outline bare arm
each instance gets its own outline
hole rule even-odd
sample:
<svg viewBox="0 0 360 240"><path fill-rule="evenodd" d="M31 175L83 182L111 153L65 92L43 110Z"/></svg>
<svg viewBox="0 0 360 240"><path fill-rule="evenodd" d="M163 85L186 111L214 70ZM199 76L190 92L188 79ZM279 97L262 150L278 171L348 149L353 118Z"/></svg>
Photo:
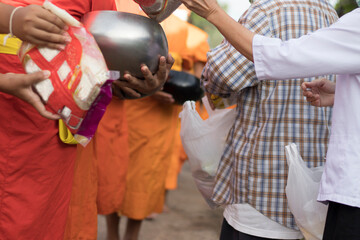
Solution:
<svg viewBox="0 0 360 240"><path fill-rule="evenodd" d="M218 4L216 0L181 0L188 8L207 20L215 26L221 33L233 46L236 49L247 58L251 61L253 61L253 55L252 44L253 38L255 34L244 27L237 22L226 13Z"/></svg>
<svg viewBox="0 0 360 240"><path fill-rule="evenodd" d="M14 8L13 6L2 3L0 3L0 33L9 33L9 23L10 15L12 11Z"/></svg>

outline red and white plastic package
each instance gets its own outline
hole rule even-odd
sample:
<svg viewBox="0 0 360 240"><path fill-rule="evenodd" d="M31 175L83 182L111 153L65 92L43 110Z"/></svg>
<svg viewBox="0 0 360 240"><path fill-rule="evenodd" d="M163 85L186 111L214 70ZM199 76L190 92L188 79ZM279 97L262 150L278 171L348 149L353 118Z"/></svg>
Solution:
<svg viewBox="0 0 360 240"><path fill-rule="evenodd" d="M47 109L52 112L59 114L70 130L81 143L86 144L91 136L77 136L76 134L82 125L87 114L90 109L95 107L93 104L100 94L104 94L102 88L109 79L116 79L108 70L103 56L93 36L78 21L65 11L59 8L46 0L43 6L62 18L69 26L68 33L71 38L71 42L67 44L64 50L59 50L36 46L27 42L23 42L19 51L19 56L26 72L31 73L43 70L48 70L52 73L49 78L35 85L34 87L46 105ZM108 101L109 103L111 99L111 89L108 89L106 94L110 94ZM110 83L105 86L111 88ZM82 126L83 131L85 126Z"/></svg>

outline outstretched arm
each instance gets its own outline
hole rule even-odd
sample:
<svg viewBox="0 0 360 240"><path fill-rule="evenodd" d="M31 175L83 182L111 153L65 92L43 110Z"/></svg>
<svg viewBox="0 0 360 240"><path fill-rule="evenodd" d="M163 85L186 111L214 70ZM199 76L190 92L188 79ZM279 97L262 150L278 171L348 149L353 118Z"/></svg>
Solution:
<svg viewBox="0 0 360 240"><path fill-rule="evenodd" d="M237 22L226 13L218 4L216 0L181 0L185 6L207 20L215 26L221 33L232 45L236 49L240 52L247 58L253 62L253 55L252 44L253 38L255 34L247 29Z"/></svg>
<svg viewBox="0 0 360 240"><path fill-rule="evenodd" d="M331 26L320 29L310 34L305 35L297 39L293 39L288 41L282 41L277 38L271 38L258 35L250 31L234 20L218 5L216 0L181 0L188 8L206 19L214 25L232 45L237 50L247 58L255 63L256 74L259 80L274 79L285 79L303 77L319 76L331 74L359 74L360 58L360 49L357 44L360 39L360 30L358 26L360 19L360 10L356 9L337 20ZM287 67L287 71L277 71L282 64ZM275 64L267 64L271 62Z"/></svg>

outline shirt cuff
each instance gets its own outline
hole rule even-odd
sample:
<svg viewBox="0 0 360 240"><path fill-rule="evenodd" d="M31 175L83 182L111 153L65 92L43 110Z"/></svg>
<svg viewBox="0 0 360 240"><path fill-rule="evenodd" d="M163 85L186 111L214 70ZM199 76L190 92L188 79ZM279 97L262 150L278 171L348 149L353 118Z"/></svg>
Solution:
<svg viewBox="0 0 360 240"><path fill-rule="evenodd" d="M261 35L256 34L253 39L253 55L255 70L258 80L263 80L265 76L265 70L263 58L263 42L265 37Z"/></svg>
<svg viewBox="0 0 360 240"><path fill-rule="evenodd" d="M273 79L270 77L274 64L275 63L269 60L272 56L274 54L275 54L281 41L280 39L268 37L256 34L253 39L253 56L256 75L259 81L260 80L266 80Z"/></svg>

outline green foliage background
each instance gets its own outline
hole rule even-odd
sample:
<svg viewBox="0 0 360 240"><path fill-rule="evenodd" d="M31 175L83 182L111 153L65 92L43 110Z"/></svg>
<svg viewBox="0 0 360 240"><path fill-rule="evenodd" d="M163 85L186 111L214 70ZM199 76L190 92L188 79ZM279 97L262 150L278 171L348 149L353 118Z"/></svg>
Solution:
<svg viewBox="0 0 360 240"><path fill-rule="evenodd" d="M338 0L336 4L335 5L335 9L340 17L345 14L352 11L354 9L358 7L356 1L354 0Z"/></svg>

